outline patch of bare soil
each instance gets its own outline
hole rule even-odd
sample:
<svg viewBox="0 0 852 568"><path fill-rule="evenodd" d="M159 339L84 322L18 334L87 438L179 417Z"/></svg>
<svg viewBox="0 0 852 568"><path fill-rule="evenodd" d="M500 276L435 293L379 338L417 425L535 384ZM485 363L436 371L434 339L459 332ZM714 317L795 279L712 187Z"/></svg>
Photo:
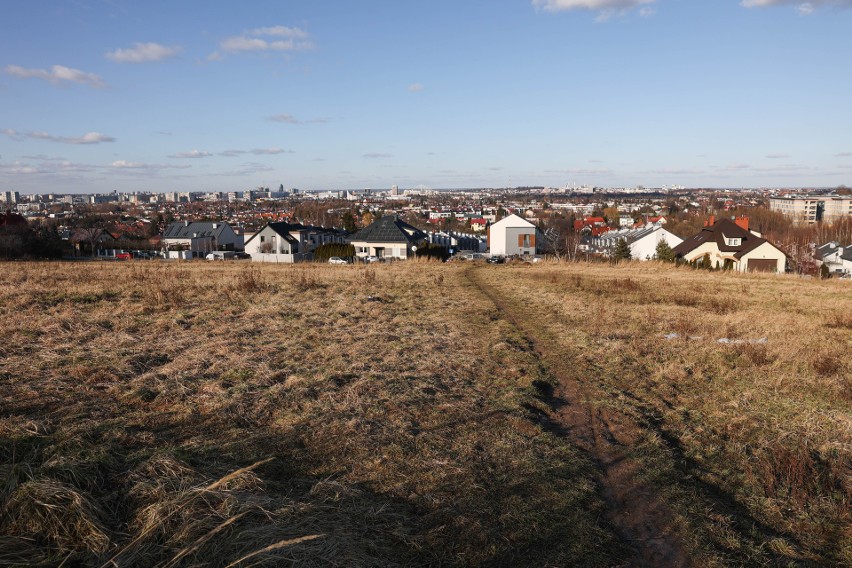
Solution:
<svg viewBox="0 0 852 568"><path fill-rule="evenodd" d="M597 466L599 472L597 480L599 491L608 508L608 520L619 532L621 537L636 554L629 565L644 567L687 567L692 565L691 558L677 530L674 513L656 489L642 479L640 464L629 456L642 435L642 429L627 416L614 409L594 405L588 401L594 399L591 385L571 371L573 361L565 359L556 346L538 336L519 308L501 298L492 290L477 281L475 269L467 272L468 280L491 300L505 319L522 332L546 371L559 381L552 398L555 422L554 428L559 434L569 437L576 446L587 452Z"/></svg>

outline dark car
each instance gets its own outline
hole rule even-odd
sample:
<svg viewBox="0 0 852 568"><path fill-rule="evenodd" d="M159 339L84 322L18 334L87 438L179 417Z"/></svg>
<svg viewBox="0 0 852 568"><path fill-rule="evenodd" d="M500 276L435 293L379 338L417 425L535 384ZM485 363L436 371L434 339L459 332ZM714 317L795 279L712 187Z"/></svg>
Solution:
<svg viewBox="0 0 852 568"><path fill-rule="evenodd" d="M492 256L487 259L487 263L492 264L501 264L505 262L505 258L504 258L500 256Z"/></svg>

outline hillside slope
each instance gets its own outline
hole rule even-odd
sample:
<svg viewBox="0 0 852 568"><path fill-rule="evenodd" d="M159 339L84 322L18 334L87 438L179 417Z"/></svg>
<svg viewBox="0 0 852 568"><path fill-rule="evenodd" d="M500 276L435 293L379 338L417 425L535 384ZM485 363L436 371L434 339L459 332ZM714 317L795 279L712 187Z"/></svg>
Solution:
<svg viewBox="0 0 852 568"><path fill-rule="evenodd" d="M0 564L161 566L282 564L385 566L487 565L650 565L661 560L681 565L852 564L850 525L850 358L844 356L852 343L852 293L841 284L641 266L552 265L528 267L416 264L352 267L135 262L70 264L5 263L0 281L5 340L0 351ZM633 506L644 522L615 511Z"/></svg>

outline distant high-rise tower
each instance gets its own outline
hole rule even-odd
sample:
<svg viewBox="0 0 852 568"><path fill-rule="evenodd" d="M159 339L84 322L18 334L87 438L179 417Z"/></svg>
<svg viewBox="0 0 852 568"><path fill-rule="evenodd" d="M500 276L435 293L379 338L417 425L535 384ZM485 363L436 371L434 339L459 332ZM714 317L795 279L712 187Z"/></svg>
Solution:
<svg viewBox="0 0 852 568"><path fill-rule="evenodd" d="M393 185L391 189L391 196L398 196L399 194L399 190L398 185Z"/></svg>

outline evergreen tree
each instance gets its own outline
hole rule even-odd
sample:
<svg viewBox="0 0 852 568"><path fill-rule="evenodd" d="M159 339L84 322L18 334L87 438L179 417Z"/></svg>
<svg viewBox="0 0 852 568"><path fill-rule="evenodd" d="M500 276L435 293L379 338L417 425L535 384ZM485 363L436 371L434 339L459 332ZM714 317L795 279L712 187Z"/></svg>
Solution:
<svg viewBox="0 0 852 568"><path fill-rule="evenodd" d="M354 217L351 211L347 211L342 215L343 229L349 233L353 233L357 231L357 228Z"/></svg>
<svg viewBox="0 0 852 568"><path fill-rule="evenodd" d="M625 238L620 238L616 243L613 253L613 258L618 261L619 260L627 260L631 259L631 252L630 247L628 243Z"/></svg>
<svg viewBox="0 0 852 568"><path fill-rule="evenodd" d="M663 239L657 244L655 255L657 260L670 263L675 261L675 255L672 249L665 239Z"/></svg>

